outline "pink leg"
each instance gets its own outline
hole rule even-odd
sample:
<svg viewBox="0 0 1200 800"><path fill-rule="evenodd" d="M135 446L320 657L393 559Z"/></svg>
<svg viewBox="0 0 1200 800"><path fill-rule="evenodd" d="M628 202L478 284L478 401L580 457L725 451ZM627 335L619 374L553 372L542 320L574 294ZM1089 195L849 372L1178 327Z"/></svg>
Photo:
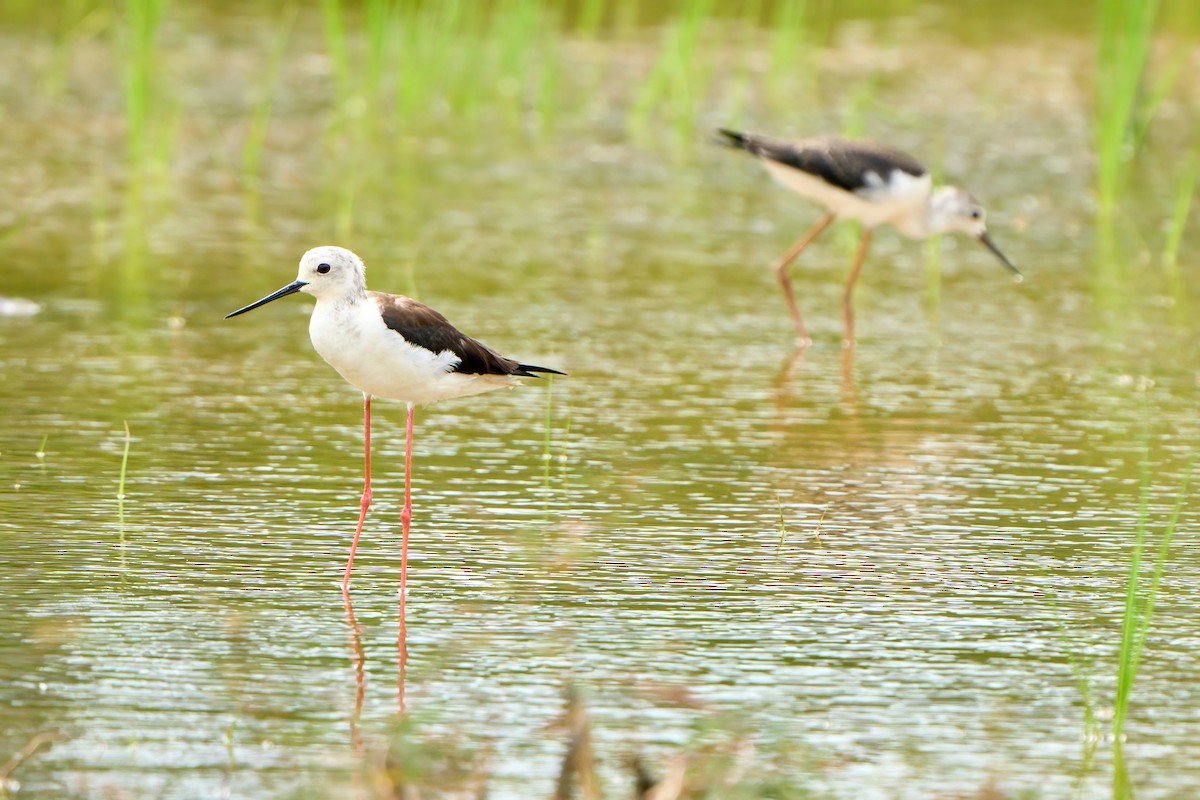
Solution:
<svg viewBox="0 0 1200 800"><path fill-rule="evenodd" d="M848 348L853 348L855 343L855 332L853 302L853 292L866 256L871 239L872 228L864 228L856 257L844 289L843 300L844 335L843 347Z"/></svg>
<svg viewBox="0 0 1200 800"><path fill-rule="evenodd" d="M809 244L835 220L834 212L826 212L801 239L800 239L780 258L775 267L778 282L789 308L797 335L797 343L799 347L807 347L811 342L796 302L788 269L791 264Z"/></svg>
<svg viewBox="0 0 1200 800"><path fill-rule="evenodd" d="M401 515L402 529L402 551L400 593L399 665L400 697L401 712L404 705L404 682L407 660L406 625L407 556L410 525L412 514L411 491L414 406L411 402L408 407L406 430L405 476L405 499Z"/></svg>
<svg viewBox="0 0 1200 800"><path fill-rule="evenodd" d="M364 427L365 471L364 488L360 504L360 514L342 584L343 594L348 596L348 589L352 567L367 512L372 498L371 481L371 469L370 410L371 396L364 393Z"/></svg>

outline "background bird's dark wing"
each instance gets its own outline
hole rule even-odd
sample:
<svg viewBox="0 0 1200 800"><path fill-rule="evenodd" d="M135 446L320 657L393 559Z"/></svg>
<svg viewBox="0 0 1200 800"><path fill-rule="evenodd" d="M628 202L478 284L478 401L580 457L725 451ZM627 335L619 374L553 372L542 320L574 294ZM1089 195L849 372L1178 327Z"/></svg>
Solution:
<svg viewBox="0 0 1200 800"><path fill-rule="evenodd" d="M408 342L436 354L451 350L460 360L453 370L465 374L506 375L536 377L536 373L564 374L556 370L530 365L526 365L505 357L478 341L467 336L458 330L439 312L407 297L370 292L379 309L386 326L400 335Z"/></svg>
<svg viewBox="0 0 1200 800"><path fill-rule="evenodd" d="M886 183L894 170L899 170L914 176L923 176L927 171L923 165L907 154L890 147L872 142L823 137L794 142L720 129L724 144L816 176L827 183L850 192L874 188L867 180L868 174L873 173Z"/></svg>

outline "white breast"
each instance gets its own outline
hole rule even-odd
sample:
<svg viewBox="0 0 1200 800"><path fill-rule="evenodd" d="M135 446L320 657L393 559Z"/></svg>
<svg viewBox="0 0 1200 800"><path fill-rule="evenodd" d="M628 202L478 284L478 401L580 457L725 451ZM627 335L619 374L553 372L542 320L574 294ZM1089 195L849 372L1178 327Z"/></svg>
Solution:
<svg viewBox="0 0 1200 800"><path fill-rule="evenodd" d="M452 351L434 353L409 343L398 333L387 328L374 303L364 298L354 303L317 301L310 322L310 337L315 349L341 376L361 391L373 396L421 404L480 393L517 384L511 376L466 375L451 371L460 360Z"/></svg>

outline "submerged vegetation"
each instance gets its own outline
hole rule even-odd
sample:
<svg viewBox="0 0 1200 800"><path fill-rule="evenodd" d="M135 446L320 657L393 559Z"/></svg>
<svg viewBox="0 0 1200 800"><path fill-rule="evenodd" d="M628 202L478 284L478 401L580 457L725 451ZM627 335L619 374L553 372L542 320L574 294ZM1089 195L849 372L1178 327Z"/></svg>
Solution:
<svg viewBox="0 0 1200 800"><path fill-rule="evenodd" d="M615 800L620 797L641 800L820 800L842 796L821 787L821 773L836 766L777 732L766 733L743 716L707 711L698 711L684 744L652 756L629 745L620 757L606 764L593 747L598 728L580 691L574 688L568 690L562 712L545 733L559 742L559 758L555 775L524 775L529 785L552 784L550 800ZM399 719L390 734L363 754L360 778L369 798L424 798L430 800L490 797L491 774L499 768L493 753L450 736L431 732L413 716ZM1019 796L1006 793L983 777L978 788L954 795L965 800L1016 800ZM1029 792L1019 795L1024 800L1034 800L1038 795Z"/></svg>

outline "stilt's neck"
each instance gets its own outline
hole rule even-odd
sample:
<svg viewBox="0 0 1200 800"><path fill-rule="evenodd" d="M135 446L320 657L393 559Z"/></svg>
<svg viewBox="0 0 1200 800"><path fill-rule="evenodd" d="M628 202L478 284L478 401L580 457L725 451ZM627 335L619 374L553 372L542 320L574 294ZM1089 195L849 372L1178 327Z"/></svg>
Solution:
<svg viewBox="0 0 1200 800"><path fill-rule="evenodd" d="M906 215L896 219L893 224L905 236L915 239L925 239L939 231L936 225L937 215L932 197L925 202L913 206Z"/></svg>
<svg viewBox="0 0 1200 800"><path fill-rule="evenodd" d="M368 293L363 287L359 287L354 290L334 296L318 296L316 306L324 312L340 312L346 309L354 308L367 299Z"/></svg>
<svg viewBox="0 0 1200 800"><path fill-rule="evenodd" d="M975 234L975 228L982 225L983 213L977 202L966 192L951 186L943 186L933 192L930 197L924 222L927 236L955 231L961 231Z"/></svg>

